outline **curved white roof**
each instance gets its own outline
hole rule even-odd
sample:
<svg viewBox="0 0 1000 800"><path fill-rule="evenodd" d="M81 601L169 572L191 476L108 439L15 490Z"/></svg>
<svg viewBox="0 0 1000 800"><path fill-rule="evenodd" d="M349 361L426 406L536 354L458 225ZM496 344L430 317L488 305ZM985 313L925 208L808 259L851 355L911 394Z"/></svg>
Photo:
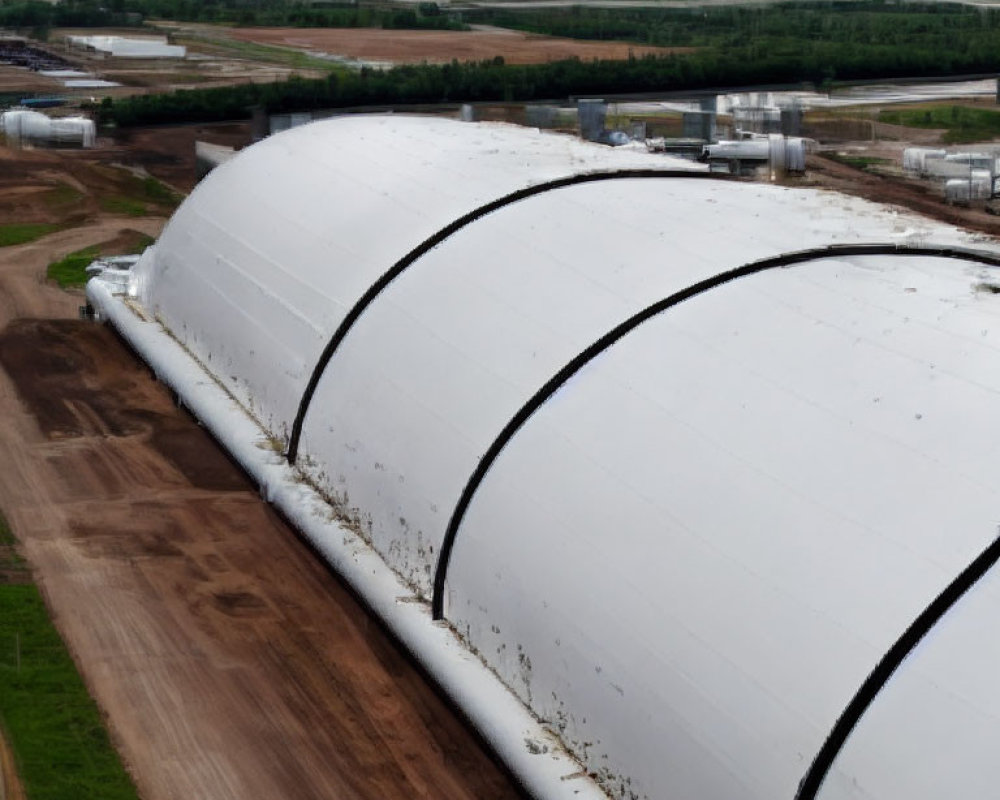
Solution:
<svg viewBox="0 0 1000 800"><path fill-rule="evenodd" d="M133 294L272 434L285 443L311 372L342 323L304 418L298 468L420 597L431 598L437 569L439 606L460 636L616 797L794 798L806 774L820 775L819 798L932 798L992 786L1000 694L990 679L1000 654L986 633L996 577L969 578L925 638L906 630L995 539L1000 510L1000 460L991 430L1000 391L1000 302L990 256L955 258L930 246L984 246L953 228L835 194L697 177L628 177L550 187L453 226L472 211L520 189L581 172L677 164L511 127L380 116L313 124L269 139L220 167L194 192L135 270ZM714 278L744 265L812 249L796 262ZM429 238L434 243L389 282L379 280ZM854 702L843 746L823 745ZM850 255L823 247L883 243ZM903 664L873 682L894 652Z"/></svg>
<svg viewBox="0 0 1000 800"><path fill-rule="evenodd" d="M304 126L267 139L241 153L240 158L213 171L176 212L160 237L160 245L136 268L136 291L146 307L164 321L181 339L277 437L287 437L301 391L326 341L362 294L398 260L453 221L501 197L536 184L598 170L690 168L690 163L592 145L573 138L505 125L474 126L449 120L388 115L379 117L344 117Z"/></svg>
<svg viewBox="0 0 1000 800"><path fill-rule="evenodd" d="M459 531L448 580L448 617L543 719L557 721L569 741L612 779L631 777L630 789L648 797L790 798L840 713L885 652L940 591L995 539L1000 509L1000 474L996 439L987 435L1000 391L999 303L976 295L977 269L942 259L885 257L819 261L748 277L714 289L649 320L579 372L530 419L505 448L477 492ZM989 616L967 630L918 677L920 706L948 708L950 752L984 753L983 720L996 739L1000 718L950 695L967 692L963 669ZM942 782L954 786L956 766L934 781L914 781L880 763L881 737L852 766L850 753L835 766L848 790L822 797L941 797ZM880 730L887 744L911 757L925 747L931 720L915 726L899 708ZM993 758L971 762L997 778Z"/></svg>

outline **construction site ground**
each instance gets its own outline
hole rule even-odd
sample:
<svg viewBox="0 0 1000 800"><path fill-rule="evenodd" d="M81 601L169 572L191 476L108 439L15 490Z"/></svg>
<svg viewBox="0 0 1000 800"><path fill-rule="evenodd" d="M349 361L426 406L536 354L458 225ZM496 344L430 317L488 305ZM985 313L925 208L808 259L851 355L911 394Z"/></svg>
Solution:
<svg viewBox="0 0 1000 800"><path fill-rule="evenodd" d="M108 722L111 735L144 800L192 798L514 798L520 791L456 714L353 596L266 503L202 428L176 405L170 393L107 327L77 319L82 293L62 291L44 279L46 264L67 253L135 231L156 236L164 216L118 217L100 211L85 180L106 170L78 154L0 149L0 198L15 188L38 189L39 184L80 186L80 208L58 210L43 201L27 206L36 221L64 222L71 226L29 244L0 248L0 453L0 502L60 631ZM6 206L0 224L18 221L16 207Z"/></svg>

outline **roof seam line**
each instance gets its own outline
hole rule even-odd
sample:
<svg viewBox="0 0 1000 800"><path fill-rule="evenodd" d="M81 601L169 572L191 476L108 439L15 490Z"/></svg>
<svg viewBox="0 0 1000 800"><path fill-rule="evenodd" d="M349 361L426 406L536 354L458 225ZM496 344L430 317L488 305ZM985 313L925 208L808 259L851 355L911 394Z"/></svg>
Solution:
<svg viewBox="0 0 1000 800"><path fill-rule="evenodd" d="M771 269L839 256L894 255L950 258L1000 267L1000 254L968 248L921 245L868 243L864 244L838 244L787 253L748 263L705 279L656 302L633 315L606 333L572 359L541 387L516 413L504 427L481 458L464 489L450 519L440 548L434 576L432 599L432 615L435 620L444 619L444 599L448 568L458 531L475 493L501 452L527 420L571 377L590 361L644 322L675 305L731 281ZM811 796L797 795L796 800L812 800Z"/></svg>
<svg viewBox="0 0 1000 800"><path fill-rule="evenodd" d="M914 620L881 659L859 688L837 720L800 783L794 800L814 800L833 764L858 722L897 669L924 637L941 619L1000 559L1000 535L998 535Z"/></svg>
<svg viewBox="0 0 1000 800"><path fill-rule="evenodd" d="M293 465L296 461L304 422L313 397L326 368L355 323L383 290L397 277L422 256L462 228L492 212L532 196L568 186L606 180L646 178L682 178L707 179L727 181L735 179L727 174L682 170L625 169L610 171L593 171L555 179L519 189L483 205L451 222L408 252L375 282L354 305L337 328L319 357L303 393L294 419L286 453L287 462Z"/></svg>

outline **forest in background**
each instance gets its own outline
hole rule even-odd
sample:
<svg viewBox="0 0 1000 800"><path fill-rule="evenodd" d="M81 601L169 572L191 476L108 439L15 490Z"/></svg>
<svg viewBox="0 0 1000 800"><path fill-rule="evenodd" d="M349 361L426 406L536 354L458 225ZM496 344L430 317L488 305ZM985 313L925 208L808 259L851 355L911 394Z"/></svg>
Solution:
<svg viewBox="0 0 1000 800"><path fill-rule="evenodd" d="M693 48L691 52L614 61L571 60L528 66L504 64L501 57L476 63L400 66L388 70L332 68L329 77L314 80L294 79L283 83L189 90L103 102L98 109L101 121L124 125L247 118L255 106L278 112L362 106L469 102L562 100L574 96L646 94L755 86L828 86L837 81L942 77L1000 72L1000 10L949 3L900 3L872 0L849 2L793 2L752 6L621 8L564 7L524 10L484 9L448 14L432 2L411 9L359 6L309 9L294 4L241 0L66 0L57 6L36 2L0 2L0 26L68 25L105 24L108 18L138 20L162 15L176 19L239 18L262 24L289 24L311 13L335 26L365 22L370 27L411 27L436 24L459 27L469 24L487 24L584 39L613 39L663 46Z"/></svg>
<svg viewBox="0 0 1000 800"><path fill-rule="evenodd" d="M150 18L242 26L461 30L466 28L456 16L443 13L435 2L424 2L409 8L394 8L383 4L371 5L331 3L325 6L315 6L271 0L252 2L245 0L106 0L64 0L57 4L31 0L8 0L0 3L0 28L4 27L30 31L43 40L50 29L60 27L142 27Z"/></svg>

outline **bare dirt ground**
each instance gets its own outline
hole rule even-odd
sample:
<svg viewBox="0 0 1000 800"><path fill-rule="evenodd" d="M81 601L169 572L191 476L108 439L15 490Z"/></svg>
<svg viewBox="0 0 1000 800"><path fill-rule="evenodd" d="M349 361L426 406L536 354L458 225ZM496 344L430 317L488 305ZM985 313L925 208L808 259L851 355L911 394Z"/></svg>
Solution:
<svg viewBox="0 0 1000 800"><path fill-rule="evenodd" d="M101 35L144 36L150 34L132 29L53 29L46 44L34 43L65 59L78 69L89 74L92 78L121 83L119 87L67 87L61 79L44 76L21 67L0 64L0 93L37 93L67 97L71 105L97 97L109 96L115 98L152 92L167 92L179 89L202 88L249 83L268 83L287 79L294 74L306 77L321 77L328 69L319 61L314 66L290 63L289 52L274 51L273 58L266 52L241 53L239 42L228 48L219 43L184 41L188 48L188 57L184 59L152 59L106 58L67 46L66 37L72 35L96 36ZM58 109L51 113L61 115L70 112ZM215 26L201 26L215 33Z"/></svg>
<svg viewBox="0 0 1000 800"><path fill-rule="evenodd" d="M120 152L115 159L120 162L141 167L157 178L184 192L190 192L196 183L195 162L195 142L199 140L240 149L251 143L251 127L249 122L234 122L225 124L164 126L152 128L125 129L118 132L113 147Z"/></svg>
<svg viewBox="0 0 1000 800"><path fill-rule="evenodd" d="M52 223L70 226L98 218L105 210L115 214L115 204L131 201L136 214L167 215L175 204L161 195L147 196L143 181L132 172L119 166L127 160L124 150L107 147L95 150L49 150L41 148L11 149L0 144L0 224L11 222L28 223Z"/></svg>
<svg viewBox="0 0 1000 800"><path fill-rule="evenodd" d="M807 173L805 178L794 182L794 185L814 185L832 189L881 203L902 207L947 223L995 236L1000 236L1000 217L986 213L982 208L973 207L951 206L945 203L938 188L926 182L874 174L827 158L820 154L807 156Z"/></svg>
<svg viewBox="0 0 1000 800"><path fill-rule="evenodd" d="M397 63L445 63L455 59L459 61L479 61L501 56L510 64L530 64L578 57L582 60L603 59L627 59L629 55L662 54L687 51L691 48L672 49L642 46L621 42L591 42L559 38L498 29L483 31L420 31L353 29L242 28L229 30L227 35L236 40L289 47L366 61Z"/></svg>
<svg viewBox="0 0 1000 800"><path fill-rule="evenodd" d="M83 295L61 291L43 280L45 264L71 251L138 231L155 235L164 223L163 217L114 217L85 210L83 223L26 245L0 250L0 501L59 628L108 722L110 733L145 800L280 798L515 798L520 792L455 714L347 590L259 497L243 475L108 328L75 319ZM81 183L82 203L90 197L78 154L43 153L0 160L1 196L21 182ZM15 205L0 213L0 222L18 221ZM43 201L35 211L58 215Z"/></svg>
<svg viewBox="0 0 1000 800"><path fill-rule="evenodd" d="M17 91L27 91L54 92L62 87L62 83L54 78L44 76L25 68L6 65L0 65L0 92Z"/></svg>

